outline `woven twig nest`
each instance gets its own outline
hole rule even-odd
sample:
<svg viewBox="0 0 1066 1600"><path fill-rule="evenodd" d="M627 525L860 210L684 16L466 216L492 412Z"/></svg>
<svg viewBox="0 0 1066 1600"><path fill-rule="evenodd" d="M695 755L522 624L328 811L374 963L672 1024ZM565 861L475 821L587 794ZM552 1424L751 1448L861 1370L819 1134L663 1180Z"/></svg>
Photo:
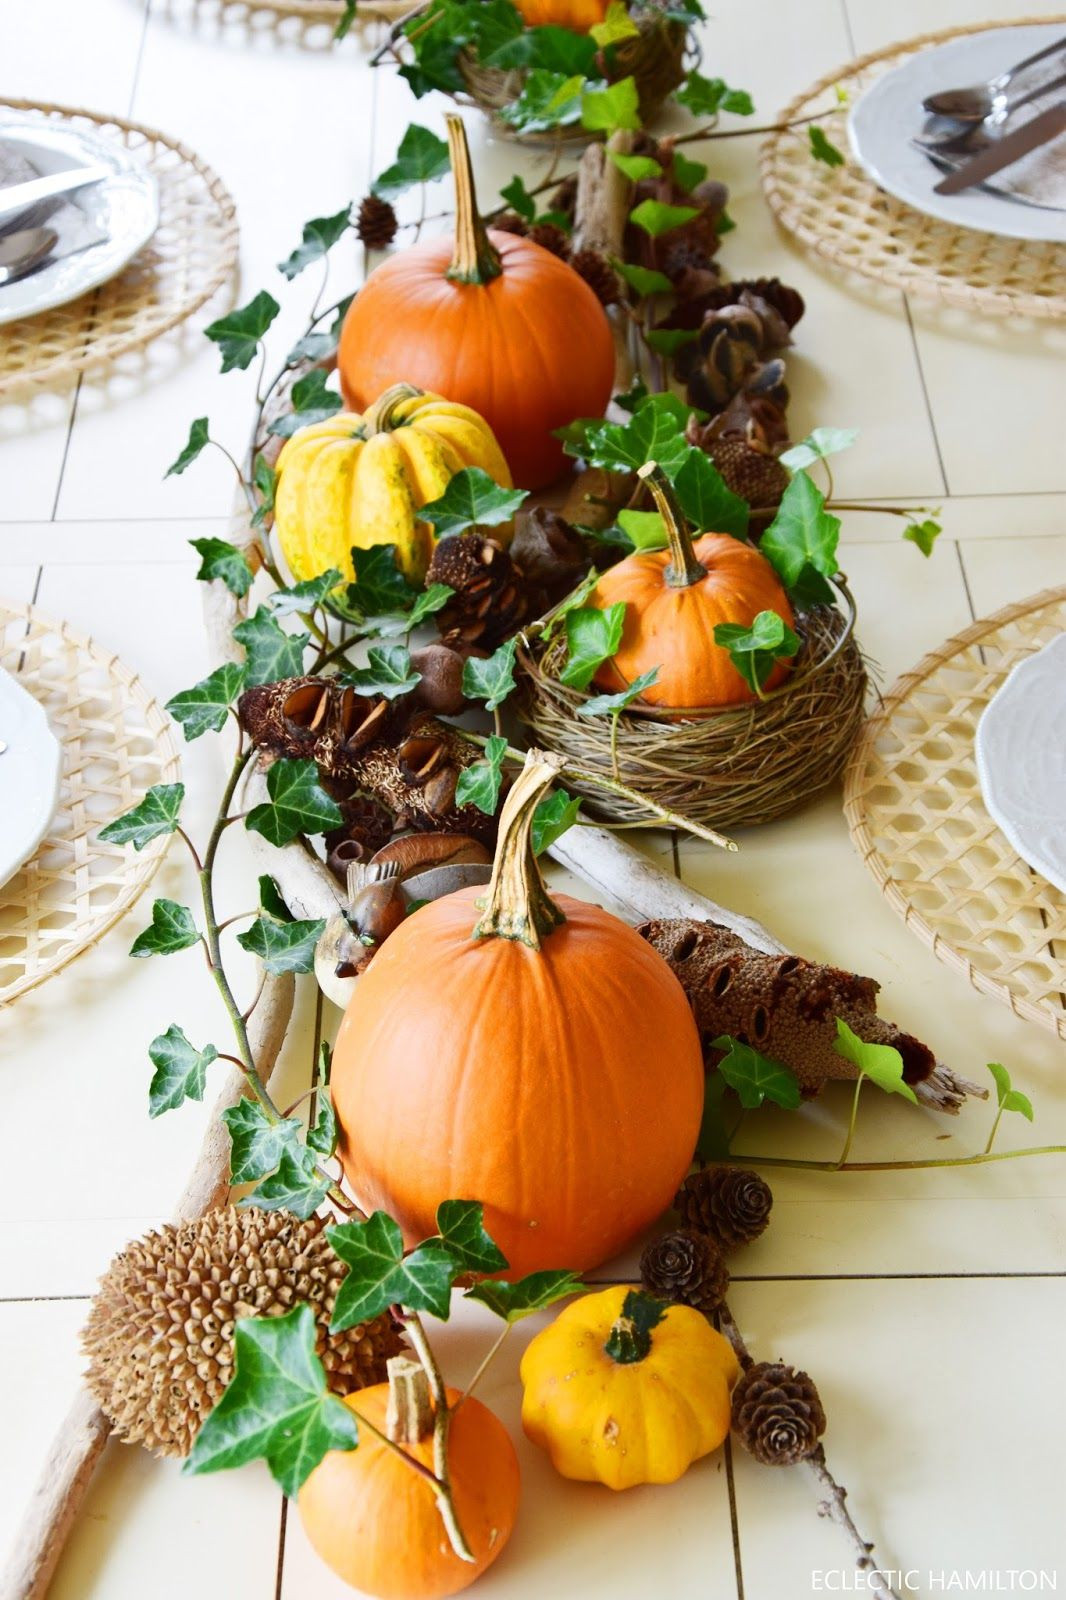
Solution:
<svg viewBox="0 0 1066 1600"><path fill-rule="evenodd" d="M640 118L645 127L699 59L696 41L684 24L651 10L634 18L640 32L614 45L609 76L611 83L633 75L638 89ZM591 135L580 123L544 132L520 133L499 114L520 96L526 73L521 69L506 69L482 65L468 49L459 53L458 64L471 103L491 117L495 130L506 137L534 144L560 141L587 144Z"/></svg>
<svg viewBox="0 0 1066 1600"><path fill-rule="evenodd" d="M578 714L590 695L562 684L557 676L565 660L565 640L560 633L545 647L521 637L517 654L521 675L517 709L538 747L553 750L570 759L575 767L621 781L660 805L707 826L726 829L768 822L795 809L839 775L863 721L867 679L866 665L854 637L855 605L845 582L836 580L844 606L816 605L795 619L802 646L786 683L757 703L699 715L634 705L620 714L614 731L611 717ZM615 822L633 824L655 822L655 812L568 776L567 787L587 798L589 813Z"/></svg>

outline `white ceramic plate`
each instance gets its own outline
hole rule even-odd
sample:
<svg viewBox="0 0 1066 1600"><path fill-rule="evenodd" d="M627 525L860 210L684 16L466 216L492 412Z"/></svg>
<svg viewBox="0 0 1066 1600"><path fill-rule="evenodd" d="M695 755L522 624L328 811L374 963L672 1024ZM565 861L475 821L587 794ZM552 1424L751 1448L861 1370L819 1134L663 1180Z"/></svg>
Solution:
<svg viewBox="0 0 1066 1600"><path fill-rule="evenodd" d="M158 226L158 194L156 180L125 147L59 123L46 123L26 113L7 111L0 113L0 139L11 143L43 175L100 162L111 168L113 176L68 196L68 203L79 206L103 236L101 242L60 259L13 283L0 286L0 324L31 316L66 303L115 276L146 243Z"/></svg>
<svg viewBox="0 0 1066 1600"><path fill-rule="evenodd" d="M978 774L986 807L1020 857L1056 887L1066 893L1066 633L1053 640L1039 652L1017 664L986 709L977 728L976 747Z"/></svg>
<svg viewBox="0 0 1066 1600"><path fill-rule="evenodd" d="M1015 238L1057 242L1066 241L1066 212L1024 203L980 187L952 196L937 195L932 190L943 174L910 140L928 132L929 119L922 109L923 98L938 90L983 83L1066 33L1063 23L1000 28L959 38L912 56L904 64L880 77L852 108L847 125L853 155L880 187L922 212L951 224Z"/></svg>
<svg viewBox="0 0 1066 1600"><path fill-rule="evenodd" d="M0 668L0 743L7 746L0 754L0 886L7 882L24 862L32 856L48 830L58 804L63 754L40 705L16 680Z"/></svg>

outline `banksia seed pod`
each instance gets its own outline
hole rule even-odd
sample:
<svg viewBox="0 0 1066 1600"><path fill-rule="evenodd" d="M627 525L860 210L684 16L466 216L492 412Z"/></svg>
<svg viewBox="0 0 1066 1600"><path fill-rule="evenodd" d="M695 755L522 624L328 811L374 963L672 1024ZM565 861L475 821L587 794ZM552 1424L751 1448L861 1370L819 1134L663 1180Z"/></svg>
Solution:
<svg viewBox="0 0 1066 1600"><path fill-rule="evenodd" d="M733 1392L732 1401L733 1427L746 1449L763 1464L775 1466L793 1465L812 1454L826 1426L826 1417L815 1385L807 1373L782 1363L761 1362L754 1365L743 1374Z"/></svg>
<svg viewBox="0 0 1066 1600"><path fill-rule="evenodd" d="M772 1201L771 1189L755 1171L731 1167L712 1167L692 1174L684 1181L673 1202L684 1226L701 1232L715 1240L721 1250L728 1251L757 1238L768 1225Z"/></svg>
<svg viewBox="0 0 1066 1600"><path fill-rule="evenodd" d="M585 249L577 252L570 257L570 265L583 278L605 307L621 301L621 285L617 274L606 257L596 250Z"/></svg>
<svg viewBox="0 0 1066 1600"><path fill-rule="evenodd" d="M651 1294L668 1301L684 1304L709 1314L721 1305L728 1287L729 1274L719 1248L709 1236L689 1229L681 1229L668 1234L648 1245L642 1254L640 1264L642 1285Z"/></svg>
<svg viewBox="0 0 1066 1600"><path fill-rule="evenodd" d="M283 1315L299 1302L311 1304L318 1326L317 1351L325 1366L329 1388L342 1396L385 1379L387 1358L403 1348L402 1340L387 1315L335 1334L328 1331L335 1296L346 1271L328 1243L320 1217L301 1221L290 1213L224 1207L187 1223L165 1226L131 1243L113 1259L94 1298L81 1343L89 1359L86 1383L118 1436L162 1455L187 1455L205 1416L212 1410L233 1376L233 1328L238 1317Z"/></svg>
<svg viewBox="0 0 1066 1600"><path fill-rule="evenodd" d="M369 248L385 250L395 237L398 226L398 220L392 204L370 193L360 202L356 228L359 239Z"/></svg>
<svg viewBox="0 0 1066 1600"><path fill-rule="evenodd" d="M527 597L522 577L507 551L493 539L474 531L440 540L433 553L426 579L427 586L437 583L447 584L455 593L435 617L445 642L459 651L474 646L490 652L519 627L527 613Z"/></svg>

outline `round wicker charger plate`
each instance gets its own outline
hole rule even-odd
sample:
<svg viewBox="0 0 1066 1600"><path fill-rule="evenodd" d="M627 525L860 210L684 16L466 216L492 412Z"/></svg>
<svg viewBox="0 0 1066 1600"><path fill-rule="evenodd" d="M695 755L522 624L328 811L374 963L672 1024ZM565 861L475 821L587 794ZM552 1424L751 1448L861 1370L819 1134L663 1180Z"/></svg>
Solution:
<svg viewBox="0 0 1066 1600"><path fill-rule="evenodd" d="M1008 1005L1018 1015L1066 1037L1066 897L1021 861L984 807L976 768L975 733L981 714L1014 665L1066 630L1066 590L1063 586L1012 604L951 638L898 680L866 727L850 761L845 778L845 812L855 846L891 905L941 960L963 974L974 987Z"/></svg>
<svg viewBox="0 0 1066 1600"><path fill-rule="evenodd" d="M762 182L767 201L784 228L819 255L833 263L912 294L987 313L1018 314L1047 319L1066 318L1066 245L1017 240L957 227L926 216L881 190L849 154L843 166L831 167L812 158L804 129L772 133L760 154ZM791 102L778 117L781 124L828 109L832 113L819 124L841 152L848 152L847 107L835 103L838 85L853 101L876 77L925 47L998 26L1054 22L1061 18L1036 17L975 24L928 34L862 57L829 74Z"/></svg>
<svg viewBox="0 0 1066 1600"><path fill-rule="evenodd" d="M27 392L114 361L118 356L141 348L194 313L233 275L238 259L238 229L235 203L217 175L185 145L143 125L82 110L15 99L2 99L2 108L36 113L42 121L64 120L81 129L121 141L154 174L159 184L160 223L151 240L116 278L60 308L7 324L0 332L0 400L22 399Z"/></svg>
<svg viewBox="0 0 1066 1600"><path fill-rule="evenodd" d="M164 835L137 852L130 847L100 843L98 829L139 802L152 785L177 781L181 767L168 716L135 676L117 657L63 623L46 618L36 607L0 601L0 665L39 701L64 752L60 804L39 850L0 890L0 1006L52 976L105 933L132 904L155 873L170 840Z"/></svg>

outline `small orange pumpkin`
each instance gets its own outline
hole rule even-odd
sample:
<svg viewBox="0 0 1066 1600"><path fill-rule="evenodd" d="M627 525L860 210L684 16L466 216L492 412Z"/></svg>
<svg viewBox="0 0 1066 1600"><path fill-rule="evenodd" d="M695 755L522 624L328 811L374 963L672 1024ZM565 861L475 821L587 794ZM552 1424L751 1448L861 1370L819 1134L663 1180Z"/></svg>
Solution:
<svg viewBox="0 0 1066 1600"><path fill-rule="evenodd" d="M528 27L557 26L580 32L587 32L604 21L610 0L517 0L517 7Z"/></svg>
<svg viewBox="0 0 1066 1600"><path fill-rule="evenodd" d="M436 1207L451 1195L482 1201L486 1225L517 1276L548 1268L589 1269L612 1257L665 1210L690 1161L702 1114L704 1075L699 1037L684 992L665 961L632 928L596 905L547 893L530 842L533 812L558 773L560 761L531 751L504 804L490 888L458 891L421 907L390 935L356 985L336 1040L331 1079L342 1163L363 1208L389 1210L412 1243L434 1234Z"/></svg>
<svg viewBox="0 0 1066 1600"><path fill-rule="evenodd" d="M315 1551L338 1576L361 1592L388 1600L440 1600L471 1585L501 1553L513 1529L519 1501L520 1471L514 1447L501 1421L473 1396L451 1414L447 1449L457 1520L474 1559L468 1563L453 1551L431 1483L365 1426L354 1451L330 1451L306 1480L297 1498L301 1521ZM433 1472L432 1404L422 1368L405 1357L389 1361L390 1380L345 1397L344 1404ZM450 1409L459 1400L458 1391L446 1391Z"/></svg>
<svg viewBox="0 0 1066 1600"><path fill-rule="evenodd" d="M461 118L450 114L447 125L456 190L455 250L447 239L432 239L389 257L371 273L346 314L337 355L341 384L349 408L361 411L393 384L407 382L474 409L487 423L503 451L516 484L530 490L551 482L562 474L567 458L552 432L578 416L602 416L612 391L615 365L614 341L605 311L589 286L565 262L528 240L503 231L487 231L478 216L469 151Z"/></svg>
<svg viewBox="0 0 1066 1600"><path fill-rule="evenodd" d="M714 641L714 627L721 623L751 624L762 610L774 610L790 628L795 620L787 595L771 563L753 546L728 534L704 533L694 543L669 480L654 462L639 470L652 491L664 521L669 542L667 549L633 554L604 571L588 603L603 609L621 601L627 605L620 648L597 672L594 681L601 688L615 692L645 672L658 667L658 679L638 697L643 702L664 707L715 708L750 702L757 698L733 664L728 651ZM778 686L790 671L790 662L778 661L764 686L764 691Z"/></svg>

